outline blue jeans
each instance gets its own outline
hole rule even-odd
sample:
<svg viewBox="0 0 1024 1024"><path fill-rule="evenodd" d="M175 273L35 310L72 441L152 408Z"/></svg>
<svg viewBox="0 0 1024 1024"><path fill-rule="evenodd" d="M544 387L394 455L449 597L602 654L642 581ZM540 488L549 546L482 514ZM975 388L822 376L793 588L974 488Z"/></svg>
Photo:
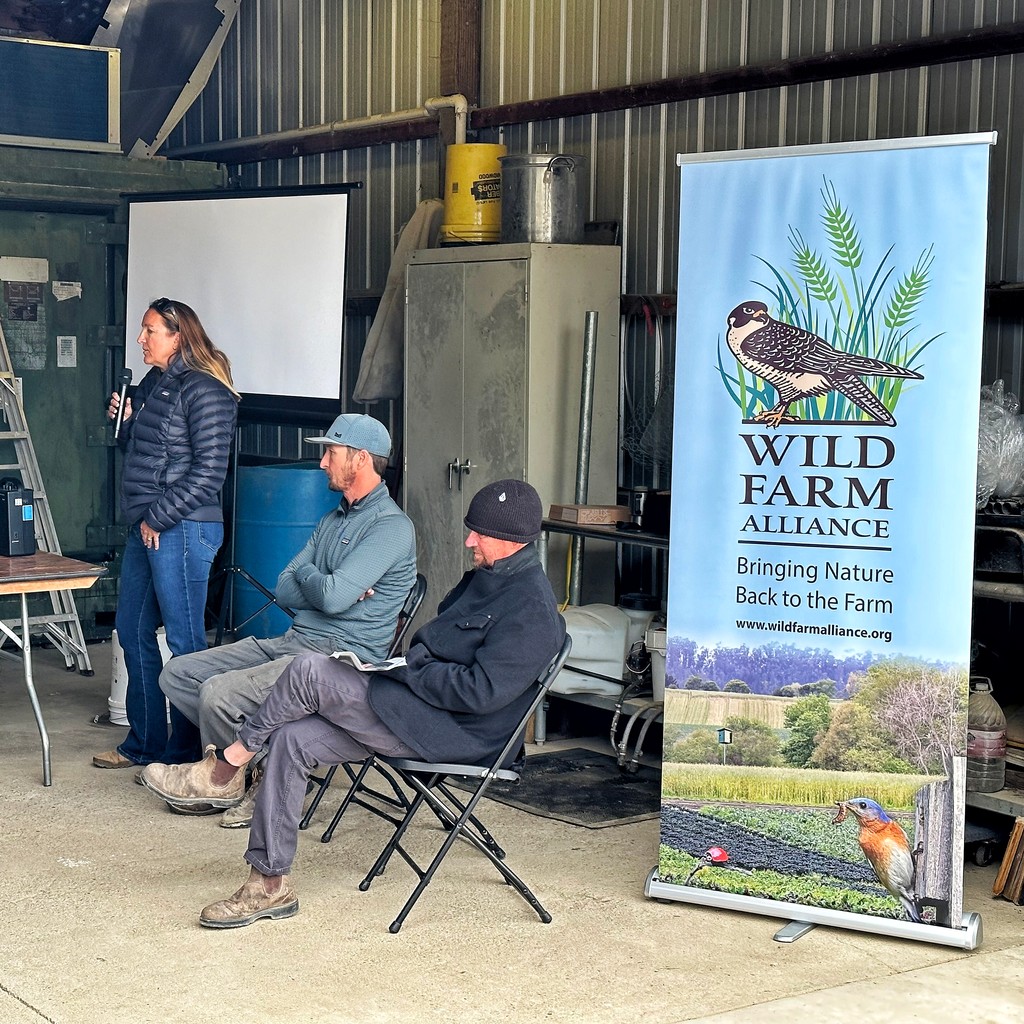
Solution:
<svg viewBox="0 0 1024 1024"><path fill-rule="evenodd" d="M116 626L127 669L126 713L129 723L129 735L117 749L123 756L142 766L152 762L183 763L197 760L201 754L198 728L171 706L171 735L168 739L165 699L158 682L163 664L155 632L162 621L169 649L174 656L206 649L205 610L210 569L223 540L223 523L185 521L160 534L158 549L147 549L142 541L139 521L130 528L121 569Z"/></svg>

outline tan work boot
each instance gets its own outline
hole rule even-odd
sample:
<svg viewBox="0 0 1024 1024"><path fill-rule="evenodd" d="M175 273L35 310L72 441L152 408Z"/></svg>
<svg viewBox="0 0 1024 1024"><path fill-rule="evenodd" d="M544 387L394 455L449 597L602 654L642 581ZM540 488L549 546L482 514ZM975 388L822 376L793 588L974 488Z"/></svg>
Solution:
<svg viewBox="0 0 1024 1024"><path fill-rule="evenodd" d="M257 767L253 772L252 780L240 803L224 812L219 823L222 828L246 828L250 827L259 788L264 773Z"/></svg>
<svg viewBox="0 0 1024 1024"><path fill-rule="evenodd" d="M232 928L246 926L261 918L276 920L293 916L298 913L299 905L297 896L288 883L288 875L280 876L280 887L272 893L267 892L266 884L268 879L253 868L248 879L230 898L213 903L204 908L200 915L200 924L209 928Z"/></svg>
<svg viewBox="0 0 1024 1024"><path fill-rule="evenodd" d="M211 744L206 747L204 760L190 764L168 765L154 763L146 766L142 773L142 784L166 801L184 808L203 802L213 808L230 808L241 802L245 789L245 768L237 768L229 780L222 784L215 783L213 777L218 764L215 753L215 746Z"/></svg>
<svg viewBox="0 0 1024 1024"><path fill-rule="evenodd" d="M123 756L118 750L115 749L93 756L92 761L93 766L106 769L116 769L135 766L135 762Z"/></svg>

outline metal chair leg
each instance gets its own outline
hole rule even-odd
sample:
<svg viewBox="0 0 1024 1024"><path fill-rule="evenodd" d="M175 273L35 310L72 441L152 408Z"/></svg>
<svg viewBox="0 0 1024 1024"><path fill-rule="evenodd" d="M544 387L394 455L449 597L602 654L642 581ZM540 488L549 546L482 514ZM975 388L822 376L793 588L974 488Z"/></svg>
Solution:
<svg viewBox="0 0 1024 1024"><path fill-rule="evenodd" d="M378 808L372 808L376 814L394 822L394 832L359 886L360 891L367 891L375 877L382 872L397 852L417 876L417 885L389 927L392 934L397 932L457 839L464 839L491 862L506 883L513 887L544 923L550 923L551 916L524 882L504 861L504 852L476 815L475 809L493 781L518 782L521 768L515 753L530 720L571 650L571 638L566 636L560 650L537 679L533 699L503 747L488 764L445 763L379 755L376 759L415 793L402 820L393 819ZM422 868L401 842L423 803L429 806L447 834L426 868ZM466 801L454 793L447 782L452 779L461 779L474 786Z"/></svg>
<svg viewBox="0 0 1024 1024"><path fill-rule="evenodd" d="M452 812L430 790L437 782L424 783L418 776L403 774L404 778L418 793L406 818L382 856L384 863L377 872L372 869L368 879L381 870L396 849L419 876L418 884L389 928L389 932L397 934L408 915L431 880L456 839L463 837L488 858L502 876L534 910L544 924L550 923L552 918L523 880L505 864L488 843L466 827L473 817L473 809L486 790L486 786L481 786L459 816L427 868L422 870L401 845L400 840L420 804L426 801L440 817L442 812L448 816ZM369 887L369 881L364 879L367 885L359 884L362 891Z"/></svg>
<svg viewBox="0 0 1024 1024"><path fill-rule="evenodd" d="M416 811L424 800L423 792L418 792L411 803L408 812L396 828L392 836L365 877L359 884L360 891L367 891L376 876L382 874L388 863L395 852L399 851L416 873L420 875L420 869L409 857L400 845L403 836L411 823Z"/></svg>
<svg viewBox="0 0 1024 1024"><path fill-rule="evenodd" d="M314 797L298 826L300 830L304 830L308 829L310 822L330 784L337 770L338 765L331 765L324 776Z"/></svg>
<svg viewBox="0 0 1024 1024"><path fill-rule="evenodd" d="M372 757L363 762L358 772L352 778L351 784L343 800L334 815L329 825L321 837L321 843L327 843L331 841L335 830L347 808L353 801L363 780L373 763Z"/></svg>

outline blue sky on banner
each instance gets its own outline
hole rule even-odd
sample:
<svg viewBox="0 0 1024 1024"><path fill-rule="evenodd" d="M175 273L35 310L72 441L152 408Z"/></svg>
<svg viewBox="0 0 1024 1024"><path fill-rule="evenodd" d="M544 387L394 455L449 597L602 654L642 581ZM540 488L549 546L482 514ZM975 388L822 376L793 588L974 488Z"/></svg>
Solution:
<svg viewBox="0 0 1024 1024"><path fill-rule="evenodd" d="M695 163L681 166L677 364L668 635L711 646L778 642L963 665L969 643L979 378L986 237L988 142L876 151L841 151ZM891 409L897 423L835 421L837 393L791 409L804 423L746 423L739 404L764 382L748 373L740 390L736 360L726 344L730 310L752 299L766 304L770 317L802 321L838 346L849 331L849 308L869 308L875 321L902 298L907 316L888 334L906 338L906 348L891 361L914 368L924 379L902 381ZM866 634L828 638L751 629L752 622L824 627L831 623ZM832 479L829 495L841 508L806 501L809 476ZM869 537L827 536L829 519L856 520ZM807 299L807 274L836 283L831 297ZM756 463L769 443L778 451L793 436L780 468ZM860 266L854 273L836 260L859 246ZM748 415L771 405L772 393L746 410ZM874 391L893 382L866 376ZM836 222L847 232L837 243ZM805 444L814 436L811 460Z"/></svg>

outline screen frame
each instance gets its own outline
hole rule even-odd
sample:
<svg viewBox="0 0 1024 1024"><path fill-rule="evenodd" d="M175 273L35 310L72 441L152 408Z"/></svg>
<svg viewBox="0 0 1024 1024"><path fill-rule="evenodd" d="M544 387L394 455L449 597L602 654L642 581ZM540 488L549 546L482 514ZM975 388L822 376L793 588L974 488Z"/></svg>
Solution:
<svg viewBox="0 0 1024 1024"><path fill-rule="evenodd" d="M236 384L243 397L238 409L240 420L316 423L334 416L342 404L349 194L363 186L359 181L329 185L126 194L128 225L126 288L125 366L132 369L137 384L148 370L136 341L138 326L150 302L162 296L192 304L212 339L230 358ZM288 323L286 359L281 359L282 299L304 293L309 300L309 323L297 330L302 318ZM232 295L231 304L219 301L220 294Z"/></svg>

